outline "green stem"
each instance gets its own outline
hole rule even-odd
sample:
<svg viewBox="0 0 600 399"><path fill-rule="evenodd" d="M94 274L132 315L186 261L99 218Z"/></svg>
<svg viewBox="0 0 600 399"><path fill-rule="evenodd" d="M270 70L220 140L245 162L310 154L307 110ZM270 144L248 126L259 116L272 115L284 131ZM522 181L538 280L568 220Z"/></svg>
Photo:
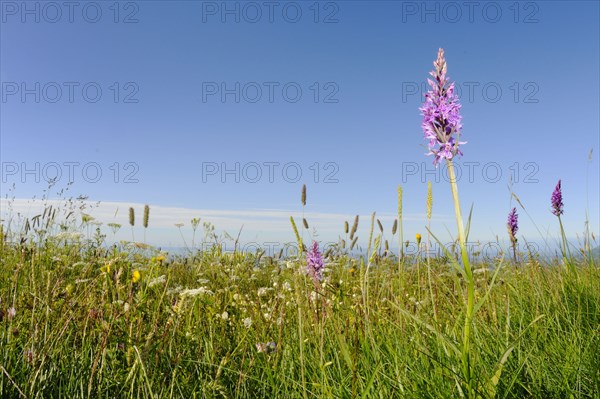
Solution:
<svg viewBox="0 0 600 399"><path fill-rule="evenodd" d="M298 306L298 328L300 364L301 379L302 385L302 390L303 398L307 399L305 374L304 351L303 325L302 307ZM296 295L297 303L300 303L300 294L298 289Z"/></svg>
<svg viewBox="0 0 600 399"><path fill-rule="evenodd" d="M430 249L430 230L431 228L430 221L428 218L428 228L427 226L428 234L426 246L426 257L427 265L428 279L430 295L431 301L433 306L433 310L434 320L437 324L438 320L437 313L437 308L435 299L432 286L431 269L431 265L429 253Z"/></svg>
<svg viewBox="0 0 600 399"><path fill-rule="evenodd" d="M403 230L403 222L402 217L403 213L402 208L402 197L403 191L401 185L399 185L397 193L398 195L398 227L399 231L398 240L399 244L398 255L398 272L400 280L400 291L402 292L404 289L404 278L405 280L404 271L404 253Z"/></svg>
<svg viewBox="0 0 600 399"><path fill-rule="evenodd" d="M562 246L562 250L563 258L565 259L565 263L570 267L572 263L572 259L571 255L570 250L568 247L567 241L562 222L560 215L558 215L558 218L561 232ZM568 259L567 257L568 254Z"/></svg>
<svg viewBox="0 0 600 399"><path fill-rule="evenodd" d="M398 189L398 217L399 239L399 267L402 262L401 262L404 258L404 247L403 236L402 207L402 197L403 191L401 186L399 184Z"/></svg>
<svg viewBox="0 0 600 399"><path fill-rule="evenodd" d="M464 229L459 199L457 181L452 161L447 159L447 165L450 181L458 230L459 241L461 249L461 256L466 278L467 294L466 315L463 336L463 352L462 357L463 369L463 373L466 380L468 397L474 397L475 393L472 386L473 378L473 371L471 365L470 343L475 301L474 288L474 281L471 267L469 261L466 245L466 237Z"/></svg>

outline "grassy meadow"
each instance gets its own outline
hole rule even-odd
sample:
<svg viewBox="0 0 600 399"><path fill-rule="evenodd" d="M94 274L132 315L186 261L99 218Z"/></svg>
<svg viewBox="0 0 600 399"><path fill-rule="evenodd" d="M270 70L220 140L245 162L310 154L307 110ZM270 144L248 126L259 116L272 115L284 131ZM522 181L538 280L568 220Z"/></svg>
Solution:
<svg viewBox="0 0 600 399"><path fill-rule="evenodd" d="M547 262L533 255L514 262L511 256L472 264L475 300L482 305L473 317L469 362L472 370L472 393L465 392L461 358L467 285L448 257L398 256L384 249L379 236L369 239L372 256L348 256L348 245L334 247L324 254L323 279L318 283L307 275L306 256L270 257L262 253L223 252L219 246L181 256L170 255L142 243L107 245L99 227L95 236L90 235L90 217L84 214L72 224L80 231L57 227L51 235L54 213L48 210L37 223L48 228L32 238L34 223L20 241L4 227L0 247L0 398L254 398L258 397L279 398L453 398L464 396L510 398L600 398L600 269L597 262L584 256L567 269L562 258Z"/></svg>

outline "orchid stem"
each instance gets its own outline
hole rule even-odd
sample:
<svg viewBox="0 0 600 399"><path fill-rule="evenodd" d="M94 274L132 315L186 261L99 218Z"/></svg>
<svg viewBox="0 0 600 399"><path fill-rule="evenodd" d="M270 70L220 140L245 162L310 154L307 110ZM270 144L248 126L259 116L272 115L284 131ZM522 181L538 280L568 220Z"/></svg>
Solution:
<svg viewBox="0 0 600 399"><path fill-rule="evenodd" d="M446 159L447 166L452 193L458 230L459 242L461 249L461 257L466 276L467 298L465 322L463 336L463 352L462 356L463 372L467 386L467 397L474 397L475 395L472 384L473 380L473 372L471 362L470 344L475 302L473 273L469 261L466 245L466 237L464 229L459 199L457 182L452 160Z"/></svg>

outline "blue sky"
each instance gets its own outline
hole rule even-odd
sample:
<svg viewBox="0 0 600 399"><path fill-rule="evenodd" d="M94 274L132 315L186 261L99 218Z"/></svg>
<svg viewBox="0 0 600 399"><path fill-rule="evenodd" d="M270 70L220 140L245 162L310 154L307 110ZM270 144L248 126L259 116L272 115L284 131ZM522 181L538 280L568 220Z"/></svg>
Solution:
<svg viewBox="0 0 600 399"><path fill-rule="evenodd" d="M306 215L322 241L336 240L344 221L361 214L361 236L366 239L369 214L375 210L389 231L397 206L396 186L404 188L405 238L424 231L426 180L433 180L434 204L433 230L446 237L455 231L450 189L442 170L434 171L431 157L426 157L418 107L422 101L423 87L439 47L445 48L449 75L461 91L465 145L459 187L464 214L474 204L471 236L481 240L506 239L506 216L514 203L508 190L509 180L532 219L521 210L519 236L533 241L558 235L557 221L550 211L549 199L557 180L562 178L567 235L574 238L582 232L587 207L593 232L598 236L600 104L599 2L593 1L479 2L471 7L462 2L352 1L324 2L208 2L198 1L78 2L70 9L61 2L2 2L0 32L0 135L2 170L1 195L19 198L22 212L34 214L33 205L22 201L41 195L48 185L43 178L62 173L52 193L68 184L70 171L73 175L68 195L86 195L107 205L93 211L100 221L127 224L127 206L134 205L140 217L145 202L152 208L148 241L160 245L181 245L181 237L174 223L182 222L189 235L189 219L195 215L234 235L243 223L242 240L293 241L288 215L301 216L299 193L303 182L309 187ZM131 231L124 228L117 238L129 239ZM10 210L5 200L2 212Z"/></svg>

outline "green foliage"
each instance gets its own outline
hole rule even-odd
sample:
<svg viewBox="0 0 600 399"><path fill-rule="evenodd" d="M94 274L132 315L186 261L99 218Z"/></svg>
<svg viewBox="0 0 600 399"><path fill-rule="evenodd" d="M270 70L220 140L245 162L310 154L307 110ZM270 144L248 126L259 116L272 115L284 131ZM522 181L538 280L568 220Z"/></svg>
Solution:
<svg viewBox="0 0 600 399"><path fill-rule="evenodd" d="M461 373L460 357L451 355L461 346L466 288L464 277L443 259L430 259L430 274L421 276L413 259L405 256L403 275L399 277L396 258L377 256L379 236L366 268L358 260L334 251L327 260L323 288L318 294L305 274L303 259L274 259L261 254L225 253L218 247L187 257L169 256L147 246L118 246L106 248L93 242L48 240L42 243L4 243L0 248L0 397L88 397L191 398L318 397L347 398L360 397L455 398L461 395L455 378ZM481 303L473 319L472 347L476 394L483 398L591 398L600 396L600 267L582 260L574 273L554 265L535 262L517 267L503 266L497 273L485 271L498 264L473 264L476 304ZM141 272L140 280L134 283L133 271Z"/></svg>

